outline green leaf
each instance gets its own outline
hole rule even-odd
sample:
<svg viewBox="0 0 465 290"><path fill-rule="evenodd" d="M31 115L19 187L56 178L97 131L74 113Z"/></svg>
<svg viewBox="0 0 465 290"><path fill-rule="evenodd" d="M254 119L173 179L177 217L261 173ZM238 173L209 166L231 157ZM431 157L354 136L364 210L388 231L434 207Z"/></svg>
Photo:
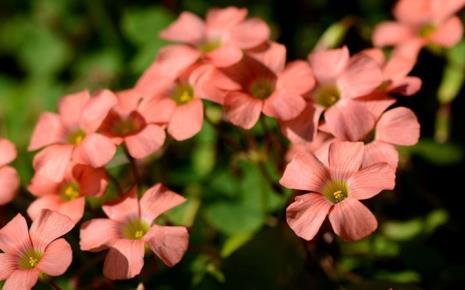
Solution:
<svg viewBox="0 0 465 290"><path fill-rule="evenodd" d="M261 212L241 204L229 202L219 202L209 206L206 210L206 217L209 223L218 230L227 235L230 235L253 232L260 228L263 223L264 219Z"/></svg>
<svg viewBox="0 0 465 290"><path fill-rule="evenodd" d="M410 221L398 222L389 222L385 223L382 227L382 232L389 238L393 240L400 241L404 241L409 240L413 238L421 233L423 229L423 222L419 219L408 220Z"/></svg>
<svg viewBox="0 0 465 290"><path fill-rule="evenodd" d="M224 244L223 245L221 251L221 256L223 257L227 257L229 256L238 249L246 243L252 238L254 233L252 232L250 233L245 233L234 235L228 238Z"/></svg>
<svg viewBox="0 0 465 290"><path fill-rule="evenodd" d="M440 144L430 139L422 139L417 145L412 147L408 149L414 154L420 156L429 161L438 165L447 165L460 163L463 159L463 149L459 146L452 143L448 143Z"/></svg>

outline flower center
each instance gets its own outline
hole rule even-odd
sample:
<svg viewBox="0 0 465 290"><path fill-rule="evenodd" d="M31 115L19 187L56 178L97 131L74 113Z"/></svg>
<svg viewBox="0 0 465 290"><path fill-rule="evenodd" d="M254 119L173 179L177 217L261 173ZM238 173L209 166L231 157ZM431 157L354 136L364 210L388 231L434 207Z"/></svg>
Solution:
<svg viewBox="0 0 465 290"><path fill-rule="evenodd" d="M316 89L316 90L313 94L314 101L318 104L326 108L328 108L335 104L340 98L340 93L337 87L333 85L325 85L327 86L322 86Z"/></svg>
<svg viewBox="0 0 465 290"><path fill-rule="evenodd" d="M139 132L144 128L145 124L145 119L137 112L132 112L128 117L124 118L120 118L115 119L113 125L112 123L111 129L112 133L113 133L118 136L127 136L135 134Z"/></svg>
<svg viewBox="0 0 465 290"><path fill-rule="evenodd" d="M40 261L43 255L43 253L39 251L35 250L28 250L19 260L19 267L24 270L31 269L35 268Z"/></svg>
<svg viewBox="0 0 465 290"><path fill-rule="evenodd" d="M376 132L374 129L372 130L362 139L365 144L366 144L370 143L374 141L376 136Z"/></svg>
<svg viewBox="0 0 465 290"><path fill-rule="evenodd" d="M79 129L70 133L67 138L67 141L69 144L78 145L81 143L86 136L85 132L81 129Z"/></svg>
<svg viewBox="0 0 465 290"><path fill-rule="evenodd" d="M437 27L435 24L431 23L427 23L423 25L420 28L419 32L420 36L424 37L428 37L430 36L436 31Z"/></svg>
<svg viewBox="0 0 465 290"><path fill-rule="evenodd" d="M348 187L345 181L339 180L332 180L326 184L323 189L323 194L330 202L334 203L338 203L348 197Z"/></svg>
<svg viewBox="0 0 465 290"><path fill-rule="evenodd" d="M62 187L61 192L61 198L66 201L74 200L76 198L80 196L79 186L80 185L74 182L71 182Z"/></svg>
<svg viewBox="0 0 465 290"><path fill-rule="evenodd" d="M194 92L193 87L187 84L183 84L185 85L178 85L174 90L172 94L172 98L176 103L178 105L182 105L187 103L191 101L194 97Z"/></svg>
<svg viewBox="0 0 465 290"><path fill-rule="evenodd" d="M123 236L127 239L134 240L138 240L142 239L144 235L148 232L150 226L139 218L135 218L126 223L123 227L122 232Z"/></svg>
<svg viewBox="0 0 465 290"><path fill-rule="evenodd" d="M206 53L210 52L220 47L221 45L222 44L220 39L216 38L216 39L207 40L198 46L198 49L203 52Z"/></svg>
<svg viewBox="0 0 465 290"><path fill-rule="evenodd" d="M258 78L250 84L249 91L253 96L259 99L265 99L269 97L273 92L275 88L274 89L274 84L271 80L264 78Z"/></svg>

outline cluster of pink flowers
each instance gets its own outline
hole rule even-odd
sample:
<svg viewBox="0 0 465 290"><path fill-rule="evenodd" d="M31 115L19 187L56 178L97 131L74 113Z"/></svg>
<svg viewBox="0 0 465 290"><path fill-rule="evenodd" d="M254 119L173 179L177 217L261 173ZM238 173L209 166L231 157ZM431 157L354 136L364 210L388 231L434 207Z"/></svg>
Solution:
<svg viewBox="0 0 465 290"><path fill-rule="evenodd" d="M65 96L60 100L57 113L43 113L38 120L29 145L31 151L40 150L33 159L35 174L27 189L37 198L26 211L33 222L29 232L24 216L18 215L0 230L0 280L6 280L4 289L30 289L36 282L41 272L51 276L62 275L71 263L72 256L69 244L61 237L72 229L83 218L87 196L102 197L108 189L109 177L106 167L115 155L118 147L122 147L130 160L143 159L162 148L168 135L178 141L193 137L201 130L204 120L204 101L212 102L222 106L225 120L244 129L251 129L263 114L276 120L282 133L291 143L287 156L288 163L280 181L281 186L305 192L298 195L287 209L287 222L296 234L306 240L314 239L327 215L335 233L345 240L358 240L372 233L377 227L376 218L360 201L395 187L395 174L399 159L396 146L414 145L419 140L419 124L412 110L396 105L396 95L411 96L421 88L421 79L408 75L415 64L419 48L429 43L450 47L461 38L462 26L458 18L451 15L463 7L463 1L449 1L447 5L438 0L400 0L395 9L395 15L399 22L383 23L375 29L374 40L376 46L397 45L397 49L386 59L382 50L376 48L365 50L351 56L347 47L310 52L307 60L286 61L286 47L270 40L270 29L263 20L247 17L247 10L233 7L209 10L205 21L186 11L159 36L176 43L161 49L152 65L145 71L133 88L116 92L106 89L91 93L86 90ZM146 247L150 248L167 266L173 266L180 261L188 247L188 232L185 227L156 225L153 221L164 212L183 203L186 199L157 183L142 194L137 193L142 184L135 184L129 192L103 205L102 210L108 218L97 218L86 221L80 226L80 249L93 252L108 250L102 273L110 279L130 279L141 272ZM16 151L11 142L0 138L0 205L12 200L19 183L15 170L7 165L16 157Z"/></svg>

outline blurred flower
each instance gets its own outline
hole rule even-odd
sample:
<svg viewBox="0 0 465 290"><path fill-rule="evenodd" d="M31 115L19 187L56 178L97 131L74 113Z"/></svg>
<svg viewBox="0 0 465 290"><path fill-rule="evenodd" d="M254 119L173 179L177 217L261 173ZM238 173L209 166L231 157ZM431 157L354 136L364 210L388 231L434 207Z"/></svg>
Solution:
<svg viewBox="0 0 465 290"><path fill-rule="evenodd" d="M188 233L186 227L174 226L160 226L153 223L156 218L167 210L177 206L185 201L183 197L165 188L160 183L146 191L142 198L138 201L134 189L125 197L115 204L103 206L103 210L109 218L92 219L82 225L80 235L81 239L80 244L81 250L88 251L98 251L109 249L104 264L104 275L110 279L130 279L139 274L143 266L144 250L145 244L168 266L173 266L180 261L188 247Z"/></svg>
<svg viewBox="0 0 465 290"><path fill-rule="evenodd" d="M7 164L11 163L15 158L16 160L17 152L15 146L12 142L4 138L0 138L0 206L8 203L14 199L17 190L19 186L19 178L15 169Z"/></svg>
<svg viewBox="0 0 465 290"><path fill-rule="evenodd" d="M50 276L60 276L65 272L71 263L72 259L72 251L70 246L64 238L57 239L70 231L74 227L74 223L67 217L58 213L48 210L43 210L38 217L32 224L29 231L25 218L19 214L0 230L0 249L4 252L0 254L0 280L6 280L3 289L6 290L26 290L30 289L37 283L40 273L44 273Z"/></svg>
<svg viewBox="0 0 465 290"><path fill-rule="evenodd" d="M463 26L459 17L453 15L465 6L465 0L399 0L394 9L394 16L398 22L391 21L383 22L376 27L373 36L373 41L374 45L379 47L388 46L395 46L397 51L405 55L415 59L422 47L429 44L433 44L448 48L458 43L462 37L463 31Z"/></svg>
<svg viewBox="0 0 465 290"><path fill-rule="evenodd" d="M372 233L377 227L377 222L375 217L359 200L371 198L384 189L393 189L395 185L395 170L386 163L377 163L367 167L362 166L364 155L364 145L360 142L344 142L336 141L329 146L328 159L320 161L312 154L302 153L295 157L287 166L280 182L284 186L292 189L310 191L310 192L296 197L294 202L287 209L287 222L296 234L304 239L309 240L313 239L325 219L329 215L329 220L336 234L345 240L359 240Z"/></svg>
<svg viewBox="0 0 465 290"><path fill-rule="evenodd" d="M54 182L40 175L36 174L31 181L28 190L38 198L30 204L27 210L28 214L32 220L35 220L40 214L43 209L48 209L56 211L69 217L73 222L77 223L83 217L85 206L85 196L100 196L104 194L108 185L106 172L104 168L95 168L85 165L71 165L67 171L64 178L61 182Z"/></svg>
<svg viewBox="0 0 465 290"><path fill-rule="evenodd" d="M243 55L242 49L250 49L258 46L268 40L270 35L270 30L265 22L257 18L245 19L247 15L247 9L243 8L228 7L223 9L210 9L207 13L205 22L197 16L189 12L183 12L176 21L159 34L162 39L170 40L186 44L191 48L190 54L195 55L196 60L201 57L204 61L218 67L224 67L229 66L239 61ZM171 47L176 49L176 45Z"/></svg>
<svg viewBox="0 0 465 290"><path fill-rule="evenodd" d="M42 113L34 130L29 146L28 150L35 150L45 147L35 157L33 163L36 173L52 181L58 182L62 180L69 165L72 161L89 165L96 168L106 165L113 157L116 151L116 147L110 138L96 132L112 107L116 104L117 100L110 91L104 90L92 97L85 91L66 96L60 100L59 107L59 114L51 113Z"/></svg>

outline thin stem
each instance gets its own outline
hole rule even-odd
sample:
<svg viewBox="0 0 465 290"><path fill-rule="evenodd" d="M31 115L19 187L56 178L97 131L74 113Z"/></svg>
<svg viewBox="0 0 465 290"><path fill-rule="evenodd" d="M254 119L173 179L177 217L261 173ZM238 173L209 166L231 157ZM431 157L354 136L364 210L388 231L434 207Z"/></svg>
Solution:
<svg viewBox="0 0 465 290"><path fill-rule="evenodd" d="M49 279L48 283L51 287L52 289L57 290L61 290L61 286L60 288L54 281L50 280Z"/></svg>
<svg viewBox="0 0 465 290"><path fill-rule="evenodd" d="M141 183L141 179L139 171L136 160L131 156L126 146L123 146L125 154L128 159L130 163L133 176L134 180L134 182L138 187Z"/></svg>

